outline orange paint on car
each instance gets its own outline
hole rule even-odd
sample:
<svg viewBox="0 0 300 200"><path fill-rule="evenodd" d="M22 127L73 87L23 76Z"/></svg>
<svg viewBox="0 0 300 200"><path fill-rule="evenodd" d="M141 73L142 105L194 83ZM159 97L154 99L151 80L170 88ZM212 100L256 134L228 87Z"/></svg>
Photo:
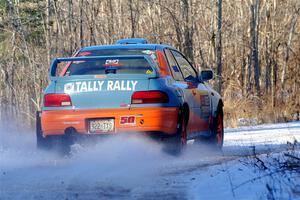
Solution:
<svg viewBox="0 0 300 200"><path fill-rule="evenodd" d="M42 119L42 130L44 136L53 135L60 135L64 134L64 130L70 127L72 127L76 129L78 133L83 134L88 134L88 119L111 118L115 118L115 132L108 134L113 134L121 132L137 132L156 131L163 132L167 134L175 134L177 130L178 117L178 113L179 109L176 107L145 107L143 108L129 108L106 109L84 110L63 110L43 111L41 119ZM124 124L120 123L121 116L135 116L136 124Z"/></svg>
<svg viewBox="0 0 300 200"><path fill-rule="evenodd" d="M198 132L205 131L209 130L209 121L207 121L203 119L198 115L194 113L191 111L190 113L188 126L187 127L188 133Z"/></svg>

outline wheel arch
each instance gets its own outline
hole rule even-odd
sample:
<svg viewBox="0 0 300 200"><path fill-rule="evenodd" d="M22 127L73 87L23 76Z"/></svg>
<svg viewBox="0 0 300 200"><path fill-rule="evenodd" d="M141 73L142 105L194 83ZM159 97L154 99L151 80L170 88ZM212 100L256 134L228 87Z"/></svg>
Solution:
<svg viewBox="0 0 300 200"><path fill-rule="evenodd" d="M218 112L221 112L223 116L223 110L224 104L222 99L219 99L218 102L217 106L216 106L214 111L213 112L213 117L215 118L217 116Z"/></svg>
<svg viewBox="0 0 300 200"><path fill-rule="evenodd" d="M217 110L218 111L222 111L223 114L223 110L224 104L222 99L220 99L218 103Z"/></svg>
<svg viewBox="0 0 300 200"><path fill-rule="evenodd" d="M188 103L184 102L181 108L180 118L181 117L187 118L186 119L186 123L188 123L190 117L189 113L190 115L190 109Z"/></svg>

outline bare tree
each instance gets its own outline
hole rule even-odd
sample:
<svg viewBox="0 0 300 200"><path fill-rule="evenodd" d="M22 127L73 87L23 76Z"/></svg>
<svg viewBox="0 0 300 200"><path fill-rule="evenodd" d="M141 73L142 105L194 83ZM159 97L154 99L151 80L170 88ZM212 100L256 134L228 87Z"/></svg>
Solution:
<svg viewBox="0 0 300 200"><path fill-rule="evenodd" d="M290 28L288 40L286 46L286 48L284 58L284 63L282 72L281 81L281 86L284 90L285 87L286 77L287 63L288 65L289 56L291 45L292 38L294 34L296 25L297 23L298 17L300 12L300 8L299 7L296 11L296 12L292 17Z"/></svg>
<svg viewBox="0 0 300 200"><path fill-rule="evenodd" d="M189 2L188 0L181 0L182 8L182 13L183 31L183 39L184 37L183 51L188 58L193 62L193 32L194 34L193 22L189 22L191 21L190 13Z"/></svg>
<svg viewBox="0 0 300 200"><path fill-rule="evenodd" d="M217 66L217 77L218 75L217 91L220 93L222 93L222 0L218 0L218 24L216 40L217 39L216 45L217 43L216 52L216 56L217 62L216 60Z"/></svg>
<svg viewBox="0 0 300 200"><path fill-rule="evenodd" d="M255 0L255 4L251 4L250 10L251 14L250 30L251 40L251 64L254 70L254 76L256 92L257 96L260 96L260 80L259 82L260 76L259 56L258 48L258 44L259 30L258 31L259 23L259 0Z"/></svg>

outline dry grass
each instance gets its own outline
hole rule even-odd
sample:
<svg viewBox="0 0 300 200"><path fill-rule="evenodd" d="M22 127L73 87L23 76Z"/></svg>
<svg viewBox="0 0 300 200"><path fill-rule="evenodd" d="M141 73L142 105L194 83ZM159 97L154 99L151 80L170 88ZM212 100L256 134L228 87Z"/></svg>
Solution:
<svg viewBox="0 0 300 200"><path fill-rule="evenodd" d="M292 121L299 120L300 116L300 96L283 90L278 90L275 98L273 100L271 94L267 93L262 94L261 97L256 96L252 94L244 94L238 82L230 80L223 94L224 106L224 119L225 127L237 127L243 125L254 125L264 123L271 123Z"/></svg>

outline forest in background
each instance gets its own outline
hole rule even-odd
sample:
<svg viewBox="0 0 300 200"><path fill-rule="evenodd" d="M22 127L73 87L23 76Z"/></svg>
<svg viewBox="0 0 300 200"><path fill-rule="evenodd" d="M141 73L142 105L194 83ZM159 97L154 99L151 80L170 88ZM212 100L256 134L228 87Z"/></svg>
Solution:
<svg viewBox="0 0 300 200"><path fill-rule="evenodd" d="M210 68L216 72L215 80L211 82L224 98L225 126L237 126L239 119L244 118L243 123L260 123L299 120L300 100L300 0L294 0L135 0L0 0L0 120L4 122L12 118L28 125L34 125L35 111L40 109L43 88L48 84L48 70L51 60L56 57L69 56L81 47L92 45L112 44L118 39L134 37L140 37L148 39L152 43L167 43L182 51L199 70Z"/></svg>

